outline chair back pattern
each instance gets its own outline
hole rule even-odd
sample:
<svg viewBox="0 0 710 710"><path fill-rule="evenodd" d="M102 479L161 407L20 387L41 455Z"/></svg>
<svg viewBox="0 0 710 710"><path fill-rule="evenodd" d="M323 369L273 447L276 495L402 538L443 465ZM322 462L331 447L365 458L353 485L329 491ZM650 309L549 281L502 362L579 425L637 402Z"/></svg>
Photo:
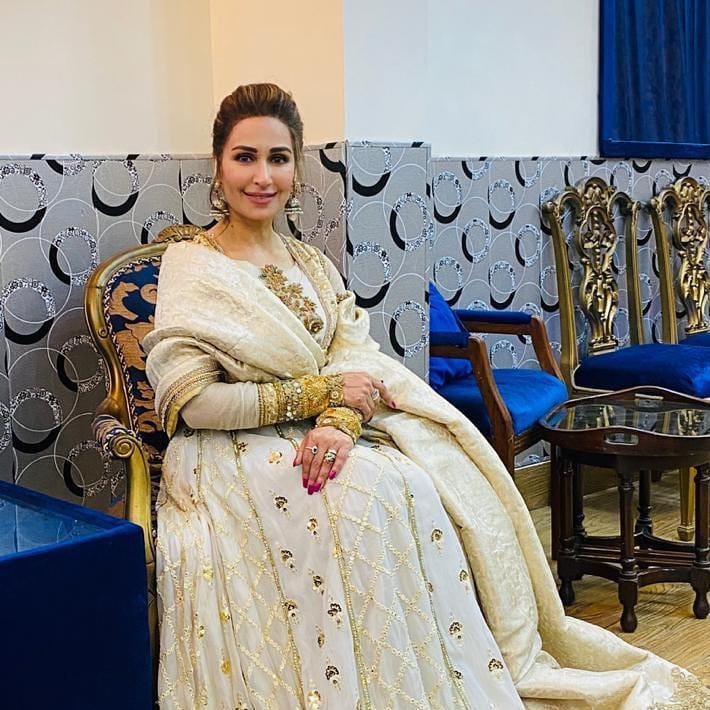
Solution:
<svg viewBox="0 0 710 710"><path fill-rule="evenodd" d="M633 287L638 279L638 269L635 242L637 207L628 195L598 177L593 177L576 186L569 186L556 200L543 204L543 212L550 224L553 239L560 310L562 345L561 365L567 384L580 361L577 329L575 323L575 303L572 273L575 260L579 263L581 274L577 296L578 306L584 316L589 332L587 355L593 355L615 349L620 345L614 331L614 323L619 310L619 288L614 260L620 238L614 223L619 212L625 217L626 231L626 271L629 284L629 321L632 337L637 343L641 337L641 307L638 289ZM564 224L571 209L571 237L568 243Z"/></svg>
<svg viewBox="0 0 710 710"><path fill-rule="evenodd" d="M658 263L661 280L661 301L663 325L663 338L665 342L678 342L675 294L679 297L687 318L685 328L687 335L709 331L710 325L706 316L710 292L710 277L705 266L705 256L708 240L708 228L705 216L710 202L710 189L691 177L683 177L651 200L651 214L656 238ZM668 211L670 215L671 237L669 241L664 214ZM675 279L672 259L673 252L678 260L677 275Z"/></svg>
<svg viewBox="0 0 710 710"><path fill-rule="evenodd" d="M146 354L142 346L143 339L153 329L159 271L163 253L169 244L173 242L192 239L202 229L188 225L170 226L162 231L151 244L136 248L118 255L102 265L91 281L94 292L94 303L100 298L100 309L90 308L90 328L109 369L109 398L118 404L117 418L127 427L135 432L144 448L150 468L161 465L168 438L162 429L154 407L154 392L146 377Z"/></svg>

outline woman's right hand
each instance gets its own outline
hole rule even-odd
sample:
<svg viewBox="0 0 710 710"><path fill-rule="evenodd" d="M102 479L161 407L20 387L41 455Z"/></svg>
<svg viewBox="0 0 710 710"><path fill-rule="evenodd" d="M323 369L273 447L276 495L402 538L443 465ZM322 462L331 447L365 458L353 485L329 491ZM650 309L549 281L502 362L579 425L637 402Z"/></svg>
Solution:
<svg viewBox="0 0 710 710"><path fill-rule="evenodd" d="M343 382L343 404L360 412L365 422L369 421L373 415L377 405L377 400L381 398L389 407L395 407L396 405L383 381L374 378L364 372L348 372L342 374Z"/></svg>

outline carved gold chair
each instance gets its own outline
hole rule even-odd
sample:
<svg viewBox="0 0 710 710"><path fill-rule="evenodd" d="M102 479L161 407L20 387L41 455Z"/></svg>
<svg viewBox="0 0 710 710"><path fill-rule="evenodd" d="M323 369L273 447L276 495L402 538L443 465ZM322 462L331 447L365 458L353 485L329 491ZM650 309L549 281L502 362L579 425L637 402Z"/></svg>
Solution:
<svg viewBox="0 0 710 710"><path fill-rule="evenodd" d="M701 347L687 346L680 357L677 345L661 343L643 343L636 238L636 222L640 205L599 178L594 176L575 187L569 187L555 200L544 205L543 212L551 227L555 258L559 302L562 352L561 365L563 375L572 394L617 390L646 385L652 385L703 398L710 397L710 359ZM628 299L630 345L621 348L615 329L619 308L620 289L616 273L622 271L614 262L620 240L615 223L619 219L624 221L626 280ZM690 539L693 531L693 507L690 474L681 471L681 523L678 534L684 539ZM640 507L649 504L651 472L643 472L639 485ZM583 323L577 323L576 313L583 315ZM573 280L573 270L580 276Z"/></svg>
<svg viewBox="0 0 710 710"><path fill-rule="evenodd" d="M101 263L87 283L85 294L85 313L89 331L108 366L109 380L108 394L97 409L94 421L94 435L104 450L114 458L124 462L126 475L125 517L143 528L149 591L149 618L151 649L156 663L158 647L154 531L154 502L159 484L163 453L168 442L154 410L154 393L147 380L145 370L146 355L142 348L143 337L152 330L159 270L163 253L170 243L191 238L201 229L189 225L165 228L153 242L116 255Z"/></svg>
<svg viewBox="0 0 710 710"><path fill-rule="evenodd" d="M685 177L664 190L649 203L655 236L660 279L661 297L662 336L664 342L687 345L710 346L710 323L707 312L710 289L710 277L705 265L705 257L708 240L707 212L710 205L710 189L700 184L695 178ZM685 314L684 335L679 339L678 316L676 310L676 296Z"/></svg>

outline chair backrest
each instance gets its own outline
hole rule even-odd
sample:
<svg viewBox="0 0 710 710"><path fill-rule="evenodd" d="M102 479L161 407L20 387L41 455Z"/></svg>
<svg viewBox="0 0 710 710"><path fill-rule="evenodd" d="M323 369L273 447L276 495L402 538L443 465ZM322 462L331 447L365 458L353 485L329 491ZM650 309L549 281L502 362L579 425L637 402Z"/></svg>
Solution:
<svg viewBox="0 0 710 710"><path fill-rule="evenodd" d="M159 270L163 253L171 242L191 240L202 229L189 225L176 225L163 230L153 242L116 255L100 264L87 285L85 304L89 329L108 366L109 376L109 389L108 398L113 404L113 412L122 424L135 432L143 445L151 469L160 466L168 439L160 424L154 408L154 392L147 379L145 370L146 356L142 346L143 339L153 328Z"/></svg>
<svg viewBox="0 0 710 710"><path fill-rule="evenodd" d="M618 348L619 344L614 327L619 310L619 285L617 277L620 270L615 260L620 237L614 222L620 217L624 219L626 248L625 258L630 338L634 344L642 341L642 313L638 283L638 269L635 237L638 205L631 200L629 196L597 177L592 177L574 187L569 187L556 199L543 205L543 212L550 224L554 250L558 291L562 348L561 369L568 385L572 385L572 374L583 358ZM576 313L583 314L584 323L577 327ZM574 271L579 271L579 279L573 280Z"/></svg>
<svg viewBox="0 0 710 710"><path fill-rule="evenodd" d="M678 342L678 326L676 310L676 293L686 315L685 330L687 335L706 332L710 329L707 314L708 301L710 293L710 279L705 264L705 255L708 239L706 215L710 201L710 189L691 177L683 177L651 200L651 213L656 241L657 257L660 277L663 341ZM667 232L670 225L670 238Z"/></svg>

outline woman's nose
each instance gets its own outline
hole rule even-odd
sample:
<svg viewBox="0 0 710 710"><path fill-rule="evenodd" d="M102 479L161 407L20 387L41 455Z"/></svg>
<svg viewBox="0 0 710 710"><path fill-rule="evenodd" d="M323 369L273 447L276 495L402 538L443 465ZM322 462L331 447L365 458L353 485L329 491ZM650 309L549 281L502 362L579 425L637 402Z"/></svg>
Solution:
<svg viewBox="0 0 710 710"><path fill-rule="evenodd" d="M267 161L259 161L255 163L254 181L258 184L269 184L271 181L271 172L270 167Z"/></svg>

